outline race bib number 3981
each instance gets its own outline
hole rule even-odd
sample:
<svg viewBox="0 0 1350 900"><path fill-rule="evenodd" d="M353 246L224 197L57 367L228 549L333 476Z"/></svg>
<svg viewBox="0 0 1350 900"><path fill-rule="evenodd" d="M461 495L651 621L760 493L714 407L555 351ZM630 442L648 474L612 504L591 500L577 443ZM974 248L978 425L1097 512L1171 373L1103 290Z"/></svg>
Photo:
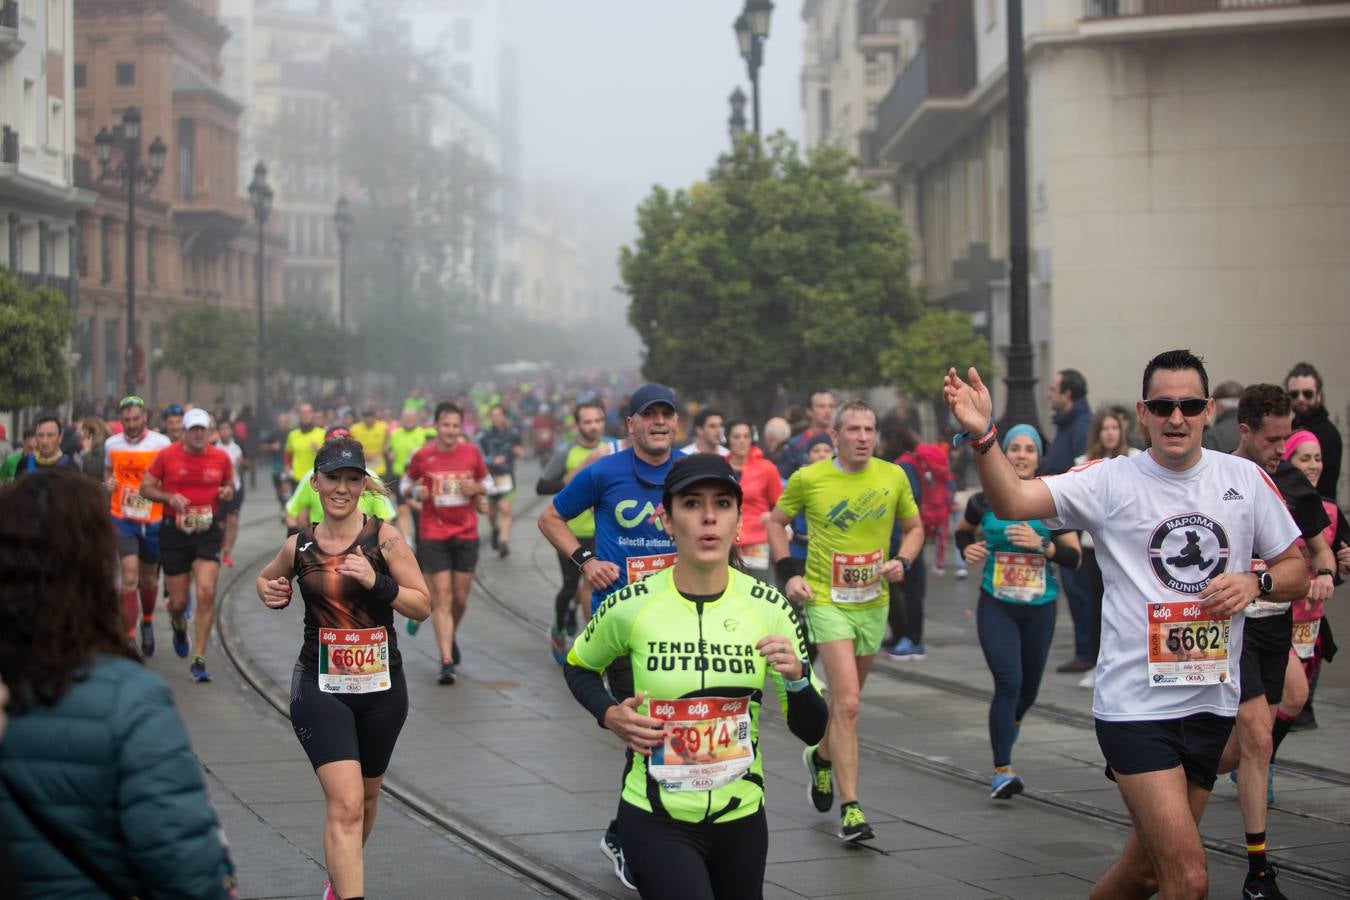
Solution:
<svg viewBox="0 0 1350 900"><path fill-rule="evenodd" d="M1225 683L1229 680L1229 647L1230 619L1211 615L1198 601L1190 601L1153 603L1148 606L1148 652L1149 682L1152 687L1207 685Z"/></svg>
<svg viewBox="0 0 1350 900"><path fill-rule="evenodd" d="M837 552L832 555L831 588L831 601L842 604L865 603L880 598L882 589L880 573L883 557L883 551L878 549L868 553L850 554Z"/></svg>

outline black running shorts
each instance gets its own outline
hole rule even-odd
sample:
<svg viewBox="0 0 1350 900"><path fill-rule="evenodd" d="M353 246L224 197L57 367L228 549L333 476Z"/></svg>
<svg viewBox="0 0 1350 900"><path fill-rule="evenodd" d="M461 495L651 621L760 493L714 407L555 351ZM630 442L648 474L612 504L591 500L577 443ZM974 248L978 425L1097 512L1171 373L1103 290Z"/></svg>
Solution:
<svg viewBox="0 0 1350 900"><path fill-rule="evenodd" d="M1257 618L1247 617L1244 624L1240 664L1240 700L1244 701L1264 695L1269 704L1275 705L1281 702L1290 649L1292 645L1292 610L1287 610L1283 614Z"/></svg>
<svg viewBox="0 0 1350 900"><path fill-rule="evenodd" d="M1107 764L1105 775L1114 782L1116 774L1131 775L1182 767L1188 780L1210 791L1216 780L1220 759L1236 719L1205 713L1199 713L1178 719L1125 722L1111 722L1095 719L1095 726L1099 745Z"/></svg>
<svg viewBox="0 0 1350 900"><path fill-rule="evenodd" d="M169 518L162 523L160 534L160 562L165 576L175 576L188 573L196 560L219 562L221 557L222 533L219 521L213 521L211 527L201 533L186 533L179 530Z"/></svg>
<svg viewBox="0 0 1350 900"><path fill-rule="evenodd" d="M340 760L359 761L363 778L374 778L384 774L408 712L408 699L405 679L401 667L391 672L390 690L365 694L337 694L320 691L317 673L297 665L293 671L290 699L290 714L294 730L313 767L317 770L321 765Z"/></svg>
<svg viewBox="0 0 1350 900"><path fill-rule="evenodd" d="M479 551L479 539L466 539L450 538L438 541L418 540L417 556L419 564L425 574L433 574L448 570L456 572L474 572L478 563Z"/></svg>

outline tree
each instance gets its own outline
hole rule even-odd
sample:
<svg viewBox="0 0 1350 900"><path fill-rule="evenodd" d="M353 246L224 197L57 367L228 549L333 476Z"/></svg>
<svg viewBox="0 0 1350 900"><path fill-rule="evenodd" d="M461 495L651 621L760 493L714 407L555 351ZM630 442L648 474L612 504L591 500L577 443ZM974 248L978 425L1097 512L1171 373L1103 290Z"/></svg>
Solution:
<svg viewBox="0 0 1350 900"><path fill-rule="evenodd" d="M936 401L940 395L943 376L955 361L963 378L967 366L975 366L987 381L991 381L994 375L988 340L974 330L968 313L929 306L913 321L892 331L888 342L880 357L880 372L885 381L901 393L917 400Z"/></svg>
<svg viewBox="0 0 1350 900"><path fill-rule="evenodd" d="M751 415L765 414L780 386L801 391L820 384L867 385L876 383L884 339L916 316L920 308L908 285L909 245L899 212L869 199L866 185L852 176L854 161L839 148L820 147L801 158L796 144L779 134L762 147L753 137L744 139L711 172L707 181L673 193L658 185L638 209L638 239L621 250L620 270L624 289L631 298L629 318L645 345L644 375L697 394L727 389L741 395Z"/></svg>
<svg viewBox="0 0 1350 900"><path fill-rule="evenodd" d="M294 376L308 376L336 379L345 377L352 368L351 339L337 324L326 311L311 307L283 307L269 311L266 326L267 350L264 361L269 372L282 371Z"/></svg>
<svg viewBox="0 0 1350 900"><path fill-rule="evenodd" d="M179 373L185 380L185 396L191 397L193 381L198 378L218 384L238 382L246 377L254 368L254 327L247 316L238 310L207 304L199 304L176 309L167 319L164 351L161 364Z"/></svg>
<svg viewBox="0 0 1350 900"><path fill-rule="evenodd" d="M74 322L66 300L60 293L45 286L29 290L12 274L0 268L0 403L13 410L33 406L58 404L70 394L70 376L64 351Z"/></svg>

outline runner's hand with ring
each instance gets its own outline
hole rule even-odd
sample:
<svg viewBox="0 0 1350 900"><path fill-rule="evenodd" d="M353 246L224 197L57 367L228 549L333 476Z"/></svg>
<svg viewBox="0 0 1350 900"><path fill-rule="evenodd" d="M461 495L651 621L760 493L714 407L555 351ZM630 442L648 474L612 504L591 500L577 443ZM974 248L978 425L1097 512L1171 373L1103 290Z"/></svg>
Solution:
<svg viewBox="0 0 1350 900"><path fill-rule="evenodd" d="M265 605L273 609L280 609L285 607L291 602L292 594L292 589L289 579L282 577L270 580L259 578L257 582L257 590L260 598Z"/></svg>
<svg viewBox="0 0 1350 900"><path fill-rule="evenodd" d="M357 547L354 553L349 553L344 557L335 570L339 574L354 578L364 588L369 589L373 587L376 580L376 575L369 561L365 558L362 548Z"/></svg>
<svg viewBox="0 0 1350 900"><path fill-rule="evenodd" d="M801 678L803 673L802 660L792 651L792 641L781 635L767 635L756 644L756 648L774 670L787 681L795 681Z"/></svg>
<svg viewBox="0 0 1350 900"><path fill-rule="evenodd" d="M644 692L638 692L635 696L627 699L609 708L605 713L604 722L605 727L617 735L629 747L635 752L650 757L652 748L660 745L664 737L664 724L662 720L637 713L637 707L644 701Z"/></svg>

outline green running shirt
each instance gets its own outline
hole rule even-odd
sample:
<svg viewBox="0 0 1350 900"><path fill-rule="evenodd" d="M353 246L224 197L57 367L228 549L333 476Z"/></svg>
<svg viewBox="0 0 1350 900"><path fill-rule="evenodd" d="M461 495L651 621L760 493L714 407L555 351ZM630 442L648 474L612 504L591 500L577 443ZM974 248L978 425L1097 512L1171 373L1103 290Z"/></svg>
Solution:
<svg viewBox="0 0 1350 900"><path fill-rule="evenodd" d="M659 716L663 702L689 698L746 698L748 733L740 736L754 758L745 771L727 784L708 790L691 789L698 781L687 781L683 790L672 790L648 772L651 766L675 758L673 751L686 752L689 759L713 763L736 753L735 718L718 717L718 703L702 719L706 728L681 728L648 758L631 751L621 799L646 812L663 811L675 820L692 823L730 822L755 813L763 804L763 764L758 748L759 720L765 674L770 674L783 714L787 715L787 691L780 675L767 664L755 646L763 637L777 633L792 642L800 659L807 660L805 631L800 617L778 590L734 569L727 588L716 600L690 601L676 589L671 568L605 597L567 655L569 663L599 674L619 656L631 657L635 689L645 697L637 712Z"/></svg>

